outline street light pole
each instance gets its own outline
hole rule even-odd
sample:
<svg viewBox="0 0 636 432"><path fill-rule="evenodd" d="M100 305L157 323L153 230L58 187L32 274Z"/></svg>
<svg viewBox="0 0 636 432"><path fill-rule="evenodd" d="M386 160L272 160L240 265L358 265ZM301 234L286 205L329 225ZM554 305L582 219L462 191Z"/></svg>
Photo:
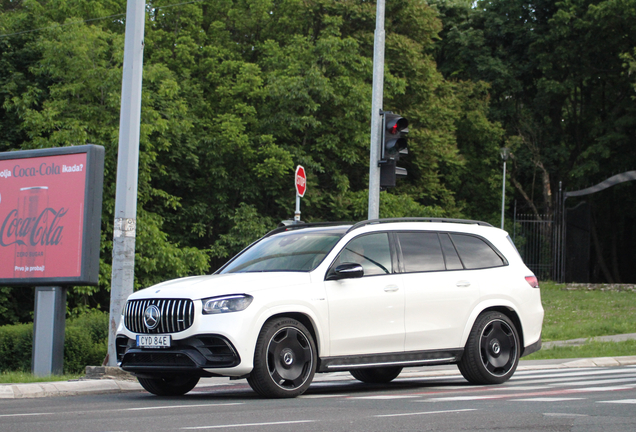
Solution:
<svg viewBox="0 0 636 432"><path fill-rule="evenodd" d="M509 156L509 148L501 148L501 157L503 161L503 174L502 191L502 195L501 218L501 229L504 229L504 222L505 200L505 195L506 173L506 162Z"/></svg>
<svg viewBox="0 0 636 432"><path fill-rule="evenodd" d="M385 16L385 0L378 0L376 6L376 26L374 37L373 75L372 94L372 105L371 128L370 151L369 184L368 211L368 219L379 219L380 191L380 168L378 164L380 157L380 143L382 120L383 118L381 113L383 102L384 64L385 40L384 20Z"/></svg>

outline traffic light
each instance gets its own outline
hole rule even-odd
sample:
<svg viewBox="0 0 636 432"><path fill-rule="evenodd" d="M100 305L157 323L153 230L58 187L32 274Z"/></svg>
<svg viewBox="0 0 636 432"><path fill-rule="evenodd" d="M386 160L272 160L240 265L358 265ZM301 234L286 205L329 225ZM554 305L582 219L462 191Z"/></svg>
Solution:
<svg viewBox="0 0 636 432"><path fill-rule="evenodd" d="M380 189L395 187L397 177L405 177L407 174L407 169L395 165L401 155L408 155L408 148L406 136L408 133L408 120L399 115L388 112L383 112L383 126L382 139L381 158L379 165L381 169L380 176Z"/></svg>

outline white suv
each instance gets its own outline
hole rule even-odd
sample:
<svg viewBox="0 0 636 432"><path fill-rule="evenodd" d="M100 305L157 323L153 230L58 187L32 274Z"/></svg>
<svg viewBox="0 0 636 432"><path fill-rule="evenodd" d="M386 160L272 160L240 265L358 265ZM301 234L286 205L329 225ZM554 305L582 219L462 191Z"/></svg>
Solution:
<svg viewBox="0 0 636 432"><path fill-rule="evenodd" d="M352 225L291 225L274 230L242 251L214 274L171 280L130 295L117 336L118 362L122 368L135 374L144 388L157 395L177 395L189 392L201 377L221 376L246 379L252 388L264 397L294 397L306 391L316 373L348 370L356 379L369 383L386 383L396 378L404 367L456 363L465 378L475 384L496 384L508 380L515 371L520 357L540 349L543 312L537 279L524 264L506 232L482 222L444 219L392 219L367 221Z"/></svg>

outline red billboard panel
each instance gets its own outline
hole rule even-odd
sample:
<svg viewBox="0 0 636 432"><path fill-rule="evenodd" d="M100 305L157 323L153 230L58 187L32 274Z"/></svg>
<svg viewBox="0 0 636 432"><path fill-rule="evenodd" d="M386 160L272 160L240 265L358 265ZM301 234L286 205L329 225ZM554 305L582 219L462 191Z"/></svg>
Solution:
<svg viewBox="0 0 636 432"><path fill-rule="evenodd" d="M96 284L99 252L95 250L95 239L99 250L99 232L103 178L103 147L89 145L83 146L42 150L12 152L0 154L0 285L40 285Z"/></svg>

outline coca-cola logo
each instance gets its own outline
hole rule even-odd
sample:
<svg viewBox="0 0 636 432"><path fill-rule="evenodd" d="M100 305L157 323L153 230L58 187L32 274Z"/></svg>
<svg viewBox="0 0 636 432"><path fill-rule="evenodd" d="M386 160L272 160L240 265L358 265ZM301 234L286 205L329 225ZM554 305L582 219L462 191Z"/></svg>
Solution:
<svg viewBox="0 0 636 432"><path fill-rule="evenodd" d="M68 209L61 208L57 211L50 207L44 209L40 215L36 217L19 218L17 209L12 210L5 219L0 229L0 246L9 246L14 244L26 246L27 244L32 246L43 245L49 246L59 244L62 238L62 234L64 226L60 224L61 219L68 213ZM50 223L47 222L51 219Z"/></svg>

